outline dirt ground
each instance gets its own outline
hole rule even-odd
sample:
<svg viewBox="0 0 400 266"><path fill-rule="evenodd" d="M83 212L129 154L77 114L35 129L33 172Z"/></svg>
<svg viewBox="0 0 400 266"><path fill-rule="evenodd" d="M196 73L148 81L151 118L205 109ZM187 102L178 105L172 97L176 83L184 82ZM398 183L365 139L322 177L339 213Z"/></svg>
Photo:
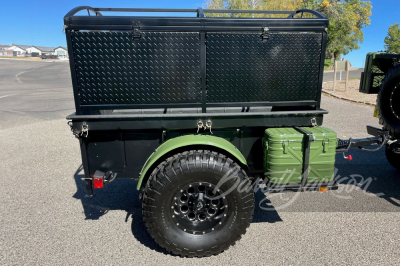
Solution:
<svg viewBox="0 0 400 266"><path fill-rule="evenodd" d="M344 80L336 82L335 91L332 90L333 86L333 82L328 82L324 84L323 85L323 89L324 89L338 96L349 99L364 102L362 103L374 104L375 106L377 95L375 94L368 94L360 93L359 91L360 79L352 79L348 81L347 91L345 91L345 82Z"/></svg>

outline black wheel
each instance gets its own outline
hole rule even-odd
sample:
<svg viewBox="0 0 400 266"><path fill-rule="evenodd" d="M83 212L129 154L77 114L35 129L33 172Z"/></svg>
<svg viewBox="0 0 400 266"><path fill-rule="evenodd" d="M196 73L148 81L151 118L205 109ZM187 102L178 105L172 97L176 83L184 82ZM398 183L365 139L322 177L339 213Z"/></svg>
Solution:
<svg viewBox="0 0 400 266"><path fill-rule="evenodd" d="M400 171L400 144L392 144L391 146L387 145L385 151L388 162L395 168Z"/></svg>
<svg viewBox="0 0 400 266"><path fill-rule="evenodd" d="M158 244L168 251L180 256L197 257L209 256L222 252L239 240L249 226L254 212L254 198L251 181L237 163L223 155L213 151L189 151L174 155L157 166L150 176L143 193L143 219L150 234ZM218 184L222 180L228 180L222 184Z"/></svg>
<svg viewBox="0 0 400 266"><path fill-rule="evenodd" d="M384 128L389 131L392 137L399 138L400 136L400 64L396 67L390 69L381 85L379 93L377 99L377 103L380 121Z"/></svg>

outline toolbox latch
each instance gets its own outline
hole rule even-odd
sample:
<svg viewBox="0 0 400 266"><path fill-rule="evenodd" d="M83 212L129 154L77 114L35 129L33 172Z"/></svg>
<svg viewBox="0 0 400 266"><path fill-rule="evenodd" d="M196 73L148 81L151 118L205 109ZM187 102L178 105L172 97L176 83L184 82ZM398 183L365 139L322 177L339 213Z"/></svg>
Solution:
<svg viewBox="0 0 400 266"><path fill-rule="evenodd" d="M329 147L329 139L325 138L324 138L322 143L323 147L323 152L326 153Z"/></svg>
<svg viewBox="0 0 400 266"><path fill-rule="evenodd" d="M269 29L268 27L264 27L263 30L262 35L261 33L262 41L264 42L268 41L270 34Z"/></svg>
<svg viewBox="0 0 400 266"><path fill-rule="evenodd" d="M283 147L283 151L285 155L286 154L288 153L289 141L290 140L284 140L282 143Z"/></svg>
<svg viewBox="0 0 400 266"><path fill-rule="evenodd" d="M141 37L141 32L139 27L137 26L133 26L132 29L133 27L133 31L132 35L133 41L139 41Z"/></svg>

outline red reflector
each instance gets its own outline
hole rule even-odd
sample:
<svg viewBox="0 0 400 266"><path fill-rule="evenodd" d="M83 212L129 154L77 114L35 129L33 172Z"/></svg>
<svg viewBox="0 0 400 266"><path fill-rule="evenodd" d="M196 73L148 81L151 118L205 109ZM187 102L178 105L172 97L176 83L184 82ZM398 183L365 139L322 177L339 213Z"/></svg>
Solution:
<svg viewBox="0 0 400 266"><path fill-rule="evenodd" d="M96 189L103 188L104 184L103 183L103 178L94 178L93 181L94 185L94 189Z"/></svg>
<svg viewBox="0 0 400 266"><path fill-rule="evenodd" d="M348 155L348 160L351 161L352 161L352 155Z"/></svg>

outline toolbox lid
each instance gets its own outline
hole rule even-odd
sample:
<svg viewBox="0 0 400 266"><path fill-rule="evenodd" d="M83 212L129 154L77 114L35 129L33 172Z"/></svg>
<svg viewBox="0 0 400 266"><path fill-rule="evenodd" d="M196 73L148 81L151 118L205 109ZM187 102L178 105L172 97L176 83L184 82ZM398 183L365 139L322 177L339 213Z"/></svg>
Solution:
<svg viewBox="0 0 400 266"><path fill-rule="evenodd" d="M302 142L305 134L291 127L288 128L269 128L265 130L264 137L270 142L281 142L285 140ZM330 129L323 127L302 127L302 129L306 130L314 134L316 141L321 141L325 139L332 139L336 140L337 136L336 132Z"/></svg>

